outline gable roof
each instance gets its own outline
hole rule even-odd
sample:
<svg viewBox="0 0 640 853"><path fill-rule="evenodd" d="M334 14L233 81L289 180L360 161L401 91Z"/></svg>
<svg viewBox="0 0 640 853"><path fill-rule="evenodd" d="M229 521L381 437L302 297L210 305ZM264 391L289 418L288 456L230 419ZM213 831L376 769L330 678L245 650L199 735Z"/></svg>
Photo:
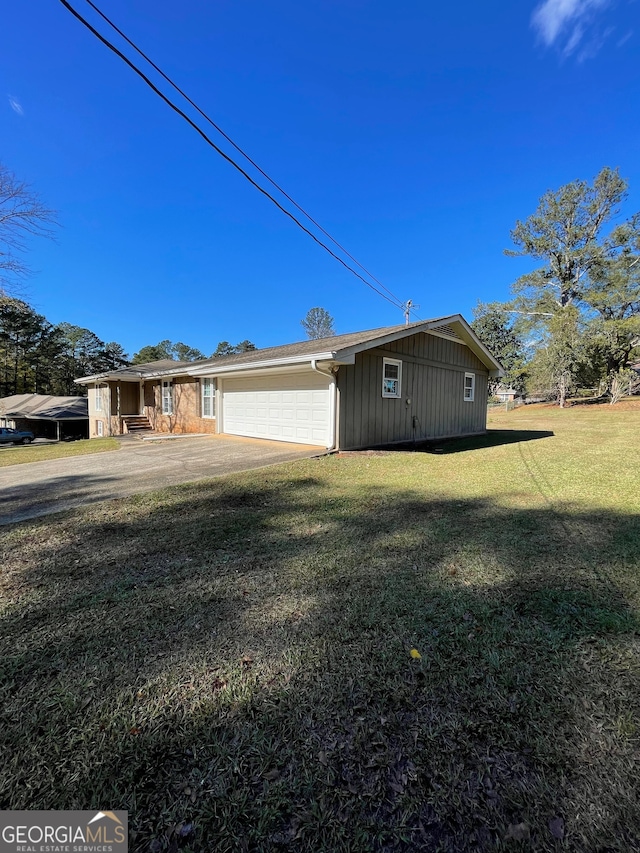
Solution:
<svg viewBox="0 0 640 853"><path fill-rule="evenodd" d="M60 396L28 394L14 395L0 399L0 416L4 417L21 418L39 420L74 420L88 418L88 402L86 397L72 396Z"/></svg>
<svg viewBox="0 0 640 853"><path fill-rule="evenodd" d="M188 375L192 376L213 375L254 368L265 368L318 360L347 364L352 363L358 352L368 349L424 331L443 336L467 345L494 375L502 375L504 369L479 339L461 315L457 314L423 321L304 341L231 355L189 362L179 362L167 360L140 365L132 365L120 370L77 379L80 384L109 379L136 380L154 376Z"/></svg>

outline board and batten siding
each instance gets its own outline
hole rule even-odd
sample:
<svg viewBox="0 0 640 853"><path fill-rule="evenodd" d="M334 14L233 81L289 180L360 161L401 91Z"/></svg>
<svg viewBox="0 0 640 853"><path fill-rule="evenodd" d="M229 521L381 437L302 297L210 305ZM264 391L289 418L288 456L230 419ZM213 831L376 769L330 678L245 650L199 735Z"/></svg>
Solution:
<svg viewBox="0 0 640 853"><path fill-rule="evenodd" d="M341 365L338 372L339 408L339 448L347 449L377 446L398 442L442 438L483 433L486 429L488 369L464 343L425 333L420 333L358 354L354 365ZM382 398L383 357L402 360L401 398ZM464 372L475 373L475 392L473 402L464 401Z"/></svg>

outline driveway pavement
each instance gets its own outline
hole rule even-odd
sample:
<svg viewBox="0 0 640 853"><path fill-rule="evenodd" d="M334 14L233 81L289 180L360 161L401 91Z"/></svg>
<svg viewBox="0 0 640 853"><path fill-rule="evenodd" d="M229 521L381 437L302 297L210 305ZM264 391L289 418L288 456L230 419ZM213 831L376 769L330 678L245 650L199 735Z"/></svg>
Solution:
<svg viewBox="0 0 640 853"><path fill-rule="evenodd" d="M0 468L0 524L14 523L89 503L165 487L319 455L322 448L276 442L213 436L163 441L124 441L119 450L41 462L22 464Z"/></svg>

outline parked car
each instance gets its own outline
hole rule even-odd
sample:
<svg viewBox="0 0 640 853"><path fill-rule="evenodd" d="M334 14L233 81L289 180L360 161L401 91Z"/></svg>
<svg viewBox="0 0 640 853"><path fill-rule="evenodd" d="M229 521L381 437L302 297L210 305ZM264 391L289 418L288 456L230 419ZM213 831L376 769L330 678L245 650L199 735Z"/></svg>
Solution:
<svg viewBox="0 0 640 853"><path fill-rule="evenodd" d="M31 431L21 431L6 427L0 427L0 444L7 444L12 443L17 445L22 444L29 444L34 440L35 436Z"/></svg>

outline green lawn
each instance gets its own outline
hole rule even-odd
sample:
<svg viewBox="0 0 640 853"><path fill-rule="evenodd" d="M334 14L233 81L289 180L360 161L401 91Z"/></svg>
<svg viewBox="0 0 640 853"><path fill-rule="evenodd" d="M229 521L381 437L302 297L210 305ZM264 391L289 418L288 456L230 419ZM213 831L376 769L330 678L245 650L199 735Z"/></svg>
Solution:
<svg viewBox="0 0 640 853"><path fill-rule="evenodd" d="M115 438L103 438L45 445L5 446L0 447L0 467L48 460L115 450L120 447Z"/></svg>
<svg viewBox="0 0 640 853"><path fill-rule="evenodd" d="M3 529L0 535L0 809L128 809L133 851L345 851L623 851L640 850L640 451L640 404L568 408L529 407L492 416L495 432L485 439L439 445L433 452L325 457L113 502Z"/></svg>

